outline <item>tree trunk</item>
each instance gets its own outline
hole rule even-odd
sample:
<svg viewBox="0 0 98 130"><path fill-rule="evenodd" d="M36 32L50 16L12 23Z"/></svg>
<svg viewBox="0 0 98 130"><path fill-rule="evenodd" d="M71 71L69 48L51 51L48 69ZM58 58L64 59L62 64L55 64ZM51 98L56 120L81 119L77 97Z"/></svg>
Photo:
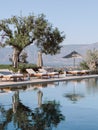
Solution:
<svg viewBox="0 0 98 130"><path fill-rule="evenodd" d="M17 68L18 67L18 63L20 51L16 48L14 48L12 60L13 60L13 64L14 68Z"/></svg>

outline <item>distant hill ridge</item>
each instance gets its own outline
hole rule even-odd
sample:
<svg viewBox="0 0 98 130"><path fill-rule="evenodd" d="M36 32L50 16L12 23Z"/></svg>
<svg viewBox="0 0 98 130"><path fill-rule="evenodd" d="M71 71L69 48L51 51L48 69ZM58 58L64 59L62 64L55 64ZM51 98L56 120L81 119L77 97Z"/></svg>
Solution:
<svg viewBox="0 0 98 130"><path fill-rule="evenodd" d="M87 51L88 50L90 49L91 50L95 48L96 49L98 49L98 42L91 44L84 44L76 45L78 44L70 45L63 45L63 48L62 46L60 54L57 54L53 56L49 55L47 55L43 54L43 61L45 66L59 66L72 65L73 61L73 59L67 59L61 58L64 56L75 50L76 51L82 55L84 57ZM32 45L30 46L29 46L25 49L28 55L28 62L36 64L37 62L37 56L38 48L36 46ZM0 48L0 64L8 64L10 63L9 60L10 55L12 55L12 49L9 47L5 47L7 48ZM77 59L76 62L78 63L80 60L81 59Z"/></svg>

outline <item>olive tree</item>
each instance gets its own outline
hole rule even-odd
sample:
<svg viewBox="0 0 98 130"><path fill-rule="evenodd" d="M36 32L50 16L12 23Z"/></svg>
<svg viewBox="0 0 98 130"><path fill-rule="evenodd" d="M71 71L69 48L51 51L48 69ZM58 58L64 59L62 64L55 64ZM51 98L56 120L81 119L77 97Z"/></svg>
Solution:
<svg viewBox="0 0 98 130"><path fill-rule="evenodd" d="M84 61L81 62L81 66L84 67L82 66L87 66L85 67L91 70L96 70L97 69L98 57L98 50L95 49L95 48L92 50L88 50L86 53L86 55Z"/></svg>
<svg viewBox="0 0 98 130"><path fill-rule="evenodd" d="M53 27L48 21L45 17L45 15L41 14L37 16L34 16L34 14L30 14L29 16L13 16L10 18L2 20L0 20L0 29L1 41L1 45L3 46L7 45L12 46L13 50L13 55L12 59L14 67L17 68L18 66L18 64L19 56L24 49L25 48L30 45L33 44L34 44L38 47L39 47L42 52L42 53L49 54L53 55L59 52L61 47L60 43L62 43L65 37L62 31L61 33L57 27Z"/></svg>
<svg viewBox="0 0 98 130"><path fill-rule="evenodd" d="M87 53L87 57L86 58L87 64L91 70L95 70L97 68L98 56L98 50L96 50L95 48L92 50L88 50Z"/></svg>

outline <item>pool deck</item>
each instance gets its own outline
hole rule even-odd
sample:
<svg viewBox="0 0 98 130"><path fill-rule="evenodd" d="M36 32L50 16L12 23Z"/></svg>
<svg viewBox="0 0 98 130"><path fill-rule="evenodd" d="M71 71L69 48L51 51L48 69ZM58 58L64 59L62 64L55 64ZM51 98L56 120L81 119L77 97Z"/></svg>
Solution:
<svg viewBox="0 0 98 130"><path fill-rule="evenodd" d="M65 76L65 77L61 75L59 78L55 78L57 77L53 78L45 79L31 78L30 80L18 81L17 82L11 81L2 81L4 80L0 81L0 88L5 87L12 86L23 85L30 84L43 83L48 82L46 83L53 82L65 81L72 80L84 79L93 78L98 78L98 75L89 75L75 76Z"/></svg>

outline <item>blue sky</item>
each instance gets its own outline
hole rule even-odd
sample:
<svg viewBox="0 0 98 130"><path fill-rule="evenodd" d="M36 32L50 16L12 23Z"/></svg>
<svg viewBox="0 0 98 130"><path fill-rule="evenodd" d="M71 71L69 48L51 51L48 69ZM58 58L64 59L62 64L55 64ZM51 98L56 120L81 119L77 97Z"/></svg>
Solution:
<svg viewBox="0 0 98 130"><path fill-rule="evenodd" d="M29 15L31 13L35 13L33 14L37 15L42 13L46 15L46 19L55 27L58 27L61 32L63 31L66 36L66 38L63 43L64 44L66 45L71 44L89 44L93 43L98 42L98 0L0 0L0 19L2 19L10 17L14 15L19 15L22 13L23 16Z"/></svg>

